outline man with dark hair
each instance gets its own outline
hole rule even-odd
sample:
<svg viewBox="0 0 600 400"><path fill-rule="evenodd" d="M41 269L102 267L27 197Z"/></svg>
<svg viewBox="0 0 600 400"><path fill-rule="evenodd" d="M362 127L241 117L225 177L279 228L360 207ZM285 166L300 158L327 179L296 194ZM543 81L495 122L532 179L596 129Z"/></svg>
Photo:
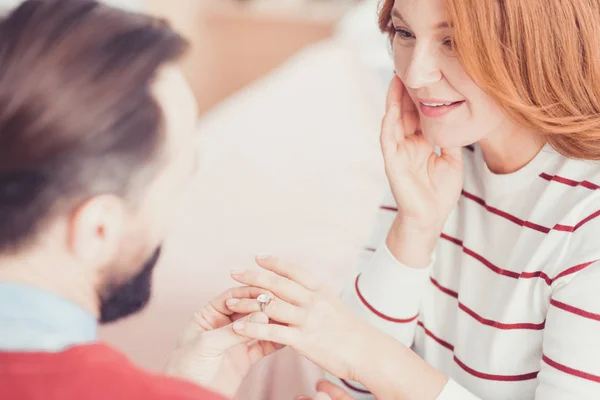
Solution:
<svg viewBox="0 0 600 400"><path fill-rule="evenodd" d="M175 63L186 49L186 42L165 24L154 19L104 6L92 0L28 0L0 21L0 399L20 400L121 399L219 399L221 395L233 396L251 365L276 349L271 343L252 343L232 331L231 323L241 318L267 323L265 314L247 316L230 314L224 302L233 297L255 297L254 289L241 287L221 294L195 316L167 364L166 373L174 377L152 375L134 367L124 356L96 340L97 323L108 323L141 310L150 298L152 270L159 257L161 244L180 200L196 168L194 136L197 105L187 84ZM210 391L195 386L203 383Z"/></svg>

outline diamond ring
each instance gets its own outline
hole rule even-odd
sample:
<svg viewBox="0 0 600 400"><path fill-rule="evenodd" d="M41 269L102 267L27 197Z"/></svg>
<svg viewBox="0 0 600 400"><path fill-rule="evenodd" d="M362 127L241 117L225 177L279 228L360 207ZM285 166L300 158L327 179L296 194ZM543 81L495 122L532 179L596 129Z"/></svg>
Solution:
<svg viewBox="0 0 600 400"><path fill-rule="evenodd" d="M270 302L272 299L271 295L267 294L262 294L257 297L258 304L259 302L261 312L264 312L266 307Z"/></svg>

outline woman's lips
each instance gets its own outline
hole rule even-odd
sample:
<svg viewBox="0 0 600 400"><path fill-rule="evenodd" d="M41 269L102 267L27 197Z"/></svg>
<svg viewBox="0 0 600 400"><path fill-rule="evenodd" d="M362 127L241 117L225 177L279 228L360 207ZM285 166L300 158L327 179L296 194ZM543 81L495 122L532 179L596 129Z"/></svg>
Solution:
<svg viewBox="0 0 600 400"><path fill-rule="evenodd" d="M424 102L419 100L419 107L423 115L430 118L438 118L444 116L460 107L464 104L464 101L450 102L442 102L428 101Z"/></svg>

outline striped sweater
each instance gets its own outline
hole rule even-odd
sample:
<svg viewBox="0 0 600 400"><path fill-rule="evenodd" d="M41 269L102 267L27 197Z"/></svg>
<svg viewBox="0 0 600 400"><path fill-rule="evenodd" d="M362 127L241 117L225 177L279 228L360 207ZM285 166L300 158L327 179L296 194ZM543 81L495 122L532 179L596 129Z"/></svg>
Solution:
<svg viewBox="0 0 600 400"><path fill-rule="evenodd" d="M363 318L408 346L451 379L438 398L443 400L495 399L500 400L534 399L559 400L600 399L600 262L600 203L600 163L567 159L547 146L525 167L513 174L497 175L488 170L478 146L464 148L465 172L464 187L458 204L447 221L432 257L432 266L422 271L399 264L385 246L385 239L397 211L390 193L379 210L377 229L364 252L358 276L344 292L343 299ZM354 382L342 382L359 400L372 398L364 388Z"/></svg>

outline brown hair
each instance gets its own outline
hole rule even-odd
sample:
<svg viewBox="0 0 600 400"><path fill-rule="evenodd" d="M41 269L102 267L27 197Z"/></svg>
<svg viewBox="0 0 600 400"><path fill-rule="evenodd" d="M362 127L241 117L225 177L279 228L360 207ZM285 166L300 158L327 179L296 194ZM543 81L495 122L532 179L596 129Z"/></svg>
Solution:
<svg viewBox="0 0 600 400"><path fill-rule="evenodd" d="M153 78L160 66L178 58L186 47L185 41L165 24L149 17L111 8L91 0L28 0L5 17L0 23L0 250L14 249L31 239L50 216L74 207L87 198L102 193L113 193L126 198L155 165L163 143L161 110L152 93Z"/></svg>
<svg viewBox="0 0 600 400"><path fill-rule="evenodd" d="M582 159L600 159L600 2L585 0L512 0L507 1L477 0L445 0L449 23L454 29L454 48L465 70L505 111L510 118L520 125L541 133L554 148L566 157ZM395 0L382 0L380 6L379 23L381 30L394 35L390 17Z"/></svg>

